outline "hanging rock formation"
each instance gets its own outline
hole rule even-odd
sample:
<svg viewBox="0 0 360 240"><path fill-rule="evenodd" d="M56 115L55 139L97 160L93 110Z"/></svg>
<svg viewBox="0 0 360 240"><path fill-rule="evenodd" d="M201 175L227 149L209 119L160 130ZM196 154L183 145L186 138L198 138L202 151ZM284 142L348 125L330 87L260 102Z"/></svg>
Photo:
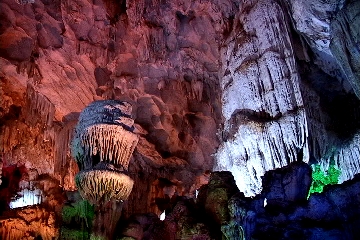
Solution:
<svg viewBox="0 0 360 240"><path fill-rule="evenodd" d="M217 161L215 170L229 170L233 172L239 188L248 196L259 192L261 188L261 177L268 170L285 166L291 162L298 160L308 162L308 151L307 140L308 134L306 117L299 86L300 80L297 70L290 35L289 25L287 23L287 17L282 8L276 1L258 1L256 2L245 2L241 5L239 13L235 16L233 28L222 49L222 71L223 113L225 120L223 134L224 140L217 152L216 157Z"/></svg>
<svg viewBox="0 0 360 240"><path fill-rule="evenodd" d="M292 22L296 30L300 35L301 45L297 47L296 54L302 79L301 90L304 102L309 132L309 153L311 163L320 163L326 169L332 161L341 171L340 182L350 179L359 172L359 148L356 146L360 144L358 134L360 122L359 91L357 85L360 77L356 77L360 65L355 56L359 53L359 49L356 45L358 38L357 28L351 27L359 21L355 12L359 13L360 9L359 1L333 1L287 1L292 17Z"/></svg>
<svg viewBox="0 0 360 240"><path fill-rule="evenodd" d="M75 135L72 144L72 153L79 166L80 171L76 176L76 184L81 195L92 204L103 204L113 200L122 201L127 199L131 192L133 185L133 180L126 174L131 156L138 142L138 136L133 133L134 128L131 116L132 108L130 103L111 100L94 101L82 111L79 118L79 122L75 130Z"/></svg>

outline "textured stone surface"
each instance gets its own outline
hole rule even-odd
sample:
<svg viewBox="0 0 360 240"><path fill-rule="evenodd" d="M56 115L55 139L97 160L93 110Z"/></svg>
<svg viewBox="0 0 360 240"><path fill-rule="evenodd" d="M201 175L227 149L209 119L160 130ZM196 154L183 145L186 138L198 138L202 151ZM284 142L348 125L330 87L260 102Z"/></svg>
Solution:
<svg viewBox="0 0 360 240"><path fill-rule="evenodd" d="M176 2L162 3L146 3L152 5L145 8L145 1L139 1L132 3L114 3L110 1L98 1L94 3L85 0L59 2L37 1L33 4L20 5L12 0L1 2L4 22L1 33L8 32L16 34L11 30L15 27L35 43L34 48L18 49L29 52L16 62L6 55L2 59L2 81L10 83L11 88L3 88L6 104L1 114L20 121L12 124L8 121L2 131L4 135L4 155L7 164L22 163L56 176L67 190L75 189L73 178L77 170L69 151L69 145L74 125L81 110L93 100L110 99L118 99L130 101L134 107L135 122L141 134L142 140L139 148L137 165L145 157L151 160L140 164L145 165L148 186L142 186L144 181L138 178L139 193L149 194L145 190L159 177L166 177L183 184L183 189L178 194L194 194L195 190L193 181L207 170L211 170L213 163L212 155L218 144L216 133L220 118L220 96L217 88L218 52L216 35L221 29L222 13L217 2L191 3L181 4ZM36 143L28 144L20 136L24 134L38 137ZM25 150L30 157L33 150L41 160L35 162L26 156ZM233 7L231 3L224 2L228 16ZM134 208L143 208L147 206L134 202ZM16 116L11 112L15 107L20 110ZM129 167L133 170L141 169L140 165ZM24 125L24 118L28 129L18 127ZM15 93L12 89L16 89L19 94L19 99ZM19 129L19 135L12 129ZM141 202L142 198L137 199L135 194L136 201ZM218 23L216 29L212 22ZM56 151L47 151L48 147ZM26 98L20 97L25 92Z"/></svg>
<svg viewBox="0 0 360 240"><path fill-rule="evenodd" d="M32 39L23 31L15 30L8 30L1 34L0 39L0 47L1 57L7 58L13 60L22 61L29 60L33 47L34 44Z"/></svg>
<svg viewBox="0 0 360 240"><path fill-rule="evenodd" d="M301 35L306 43L302 44L306 46L308 44L310 48L314 51L315 57L317 59L316 64L320 66L320 68L332 76L336 76L343 78L342 73L338 70L338 66L329 48L330 40L331 36L330 31L330 23L332 15L342 7L345 2L336 0L332 1L311 1L313 2L305 1L294 1L290 0L288 1L289 10L293 18L293 22L296 29ZM304 52L304 57L308 62L311 59L305 47Z"/></svg>
<svg viewBox="0 0 360 240"><path fill-rule="evenodd" d="M303 173L307 172L305 176L310 172L310 168L305 164L293 163L285 168L267 172L263 180L263 186L271 185L271 188L264 187L264 192L253 198L246 198L240 194L234 195L228 202L230 216L233 221L232 229L242 229L246 239L267 239L271 236L271 239L319 239L323 238L332 239L354 239L358 238L360 233L357 226L359 220L358 213L360 209L357 205L359 201L359 177L358 175L352 180L340 185L327 186L323 193L312 194L306 202L307 191L302 191L310 185L303 174L291 174L291 172ZM297 201L290 195L284 194L284 188L280 186L287 183L286 177L292 175L292 183L305 184L298 188Z"/></svg>
<svg viewBox="0 0 360 240"><path fill-rule="evenodd" d="M360 32L359 28L360 20L360 5L359 1L352 0L354 1L349 1L345 7L339 11L331 22L330 27L332 38L330 44L330 49L338 63L341 67L341 69L349 82L355 94L360 98Z"/></svg>
<svg viewBox="0 0 360 240"><path fill-rule="evenodd" d="M284 166L295 160L308 161L307 130L307 124L299 84L299 75L296 68L294 54L292 48L289 29L286 17L280 5L275 1L245 2L241 7L238 18L234 19L234 24L231 35L226 40L226 44L222 49L222 66L223 114L225 119L222 143L216 154L216 170L229 170L233 172L239 188L247 195L254 195L261 190L261 176L268 170Z"/></svg>
<svg viewBox="0 0 360 240"><path fill-rule="evenodd" d="M305 202L309 191L312 179L311 178L311 170L309 166L305 163L297 162L285 167L281 169L277 169L273 171L266 173L262 180L265 184L263 187L262 195L267 199L266 202L267 206L280 209L285 208L289 205L296 204L300 204Z"/></svg>
<svg viewBox="0 0 360 240"><path fill-rule="evenodd" d="M7 240L14 239L35 239L39 236L43 239L50 239L58 237L58 230L56 226L56 218L54 212L48 211L44 208L37 207L32 206L22 210L18 211L16 215L0 221L0 233L1 239Z"/></svg>
<svg viewBox="0 0 360 240"><path fill-rule="evenodd" d="M133 239L147 239L151 240L162 239L168 240L183 239L188 239L207 240L214 239L210 229L205 225L201 216L201 213L192 199L178 199L174 198L172 203L166 211L166 217L162 222L156 216L147 214L139 215L135 215L129 218L125 223L123 229L119 235L121 239L129 239L125 237Z"/></svg>
<svg viewBox="0 0 360 240"><path fill-rule="evenodd" d="M345 1L341 0L321 1L299 1L287 0L295 28L309 45L313 52L316 65L329 75L338 79L346 90L351 91L350 88L359 98L359 74L358 76L359 63L357 59L359 58L358 33L358 17L356 17L360 11L358 1ZM348 52L344 52L346 48Z"/></svg>
<svg viewBox="0 0 360 240"><path fill-rule="evenodd" d="M0 100L1 146L0 164L7 167L13 164L24 165L30 171L37 169L39 175L48 174L59 180L59 184L66 190L75 190L74 176L79 171L69 151L69 143L80 111L94 100L113 99L130 101L134 106L135 126L140 136L140 142L129 167L130 176L135 180L133 192L123 209L125 216L139 212L151 212L159 214L170 196L194 196L197 189L205 183L216 161L216 169L232 169L239 186L249 196L261 191L261 177L267 170L284 166L295 160L318 162L326 166L333 159L342 170L342 181L351 178L359 171L358 134L360 128L359 103L356 93L358 37L357 32L357 1L225 1L221 0L197 1L115 1L105 0L47 1L43 0L25 1L2 0L0 4L0 64L1 96ZM254 214L250 210L242 218L249 224L244 230L253 228ZM224 228L225 232L235 231L240 234L239 226L229 224L230 228ZM349 53L343 54L345 44ZM283 214L276 220L281 223Z"/></svg>

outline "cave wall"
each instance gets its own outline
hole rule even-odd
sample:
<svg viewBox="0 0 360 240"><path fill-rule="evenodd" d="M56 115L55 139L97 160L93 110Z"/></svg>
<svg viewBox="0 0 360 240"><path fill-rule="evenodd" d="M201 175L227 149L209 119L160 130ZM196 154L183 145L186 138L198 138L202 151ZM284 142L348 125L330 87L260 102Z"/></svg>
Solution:
<svg viewBox="0 0 360 240"><path fill-rule="evenodd" d="M358 1L314 1L314 5L303 1L173 1L150 0L122 1L103 0L49 1L45 0L25 1L4 0L0 3L1 127L1 164L24 166L40 175L47 174L57 181L60 187L68 191L75 190L74 177L78 169L70 153L69 143L80 111L93 100L117 99L132 102L136 130L140 140L129 166L130 175L135 181L134 190L124 208L125 215L135 212L153 212L160 214L162 209L156 200L177 196L193 196L198 188L207 182L210 170L232 170L241 191L252 196L261 190L261 177L268 170L284 166L293 161L320 162L325 165L334 160L342 170L342 181L347 180L359 171L359 81L358 68L359 36L357 27L359 7Z"/></svg>
<svg viewBox="0 0 360 240"><path fill-rule="evenodd" d="M220 91L218 87L219 52L218 48L219 32L223 31L223 15L232 11L234 7L231 2L198 2L132 1L37 1L21 4L11 0L1 1L1 12L2 22L0 35L2 84L2 163L6 166L13 164L24 165L29 169L35 169L40 174L51 174L65 190L75 190L74 175L78 170L70 154L69 143L80 111L93 100L116 99L128 101L132 104L136 130L141 137L129 170L136 182L130 211L159 211L155 203L155 198L170 194L158 182L158 178L165 178L175 186L175 195L192 195L203 182L199 180L213 168L213 155L219 143L216 134L221 118ZM148 204L142 204L145 198Z"/></svg>

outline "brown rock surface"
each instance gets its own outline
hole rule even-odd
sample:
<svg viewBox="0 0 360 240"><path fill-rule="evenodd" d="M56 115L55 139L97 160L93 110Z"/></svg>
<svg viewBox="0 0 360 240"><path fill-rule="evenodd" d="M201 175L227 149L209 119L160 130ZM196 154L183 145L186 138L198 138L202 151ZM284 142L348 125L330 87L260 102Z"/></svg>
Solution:
<svg viewBox="0 0 360 240"><path fill-rule="evenodd" d="M8 116L2 129L3 141L3 157L7 164L24 164L29 168L36 168L41 173L47 173L57 178L65 189L70 190L74 189L72 178L77 170L69 153L69 141L79 112L93 100L108 99L128 100L134 105L133 115L141 138L139 146L135 151L133 164L129 166L135 180L135 190L129 212L149 210L149 204L136 204L144 201L140 195L145 194L145 199L152 199L148 190L156 179L165 177L178 185L177 195L194 195L195 191L194 182L196 177L212 169L213 162L212 155L218 145L216 134L220 118L220 94L217 88L218 52L218 40L216 36L222 16L222 12L211 10L220 8L217 3L207 2L182 5L176 2L162 3L150 3L151 7L145 7L145 1L130 3L115 3L108 1L98 1L94 4L84 0L60 2L37 1L32 4L19 4L6 0L1 3L7 11L3 14L6 24L2 25L3 31L1 37L9 35L32 42L31 48L12 40L4 46L12 54L22 51L26 51L20 58L4 55L2 59L2 81L11 87L3 89L5 106L2 110L2 116ZM9 49L14 43L17 51ZM216 29L211 22L219 22ZM151 208L157 212L156 206Z"/></svg>
<svg viewBox="0 0 360 240"><path fill-rule="evenodd" d="M36 206L32 206L21 210L16 211L16 216L9 217L5 219L0 220L0 233L1 239L7 240L20 239L35 239L40 236L43 239L52 239L58 236L58 229L56 225L56 218L55 213Z"/></svg>

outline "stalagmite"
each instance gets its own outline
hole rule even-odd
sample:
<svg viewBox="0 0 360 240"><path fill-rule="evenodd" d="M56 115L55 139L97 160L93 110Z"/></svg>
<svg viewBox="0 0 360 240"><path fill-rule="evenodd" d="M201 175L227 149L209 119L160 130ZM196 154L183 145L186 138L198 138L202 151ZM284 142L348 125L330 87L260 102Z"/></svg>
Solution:
<svg viewBox="0 0 360 240"><path fill-rule="evenodd" d="M134 121L131 118L132 107L129 103L113 100L95 101L84 109L80 115L78 124L75 130L75 135L72 144L72 155L76 160L81 171L77 175L75 179L77 186L82 197L94 204L103 203L113 200L126 200L131 192L133 185L133 180L125 174L132 154L138 142L138 136L133 133L134 128L133 125Z"/></svg>

